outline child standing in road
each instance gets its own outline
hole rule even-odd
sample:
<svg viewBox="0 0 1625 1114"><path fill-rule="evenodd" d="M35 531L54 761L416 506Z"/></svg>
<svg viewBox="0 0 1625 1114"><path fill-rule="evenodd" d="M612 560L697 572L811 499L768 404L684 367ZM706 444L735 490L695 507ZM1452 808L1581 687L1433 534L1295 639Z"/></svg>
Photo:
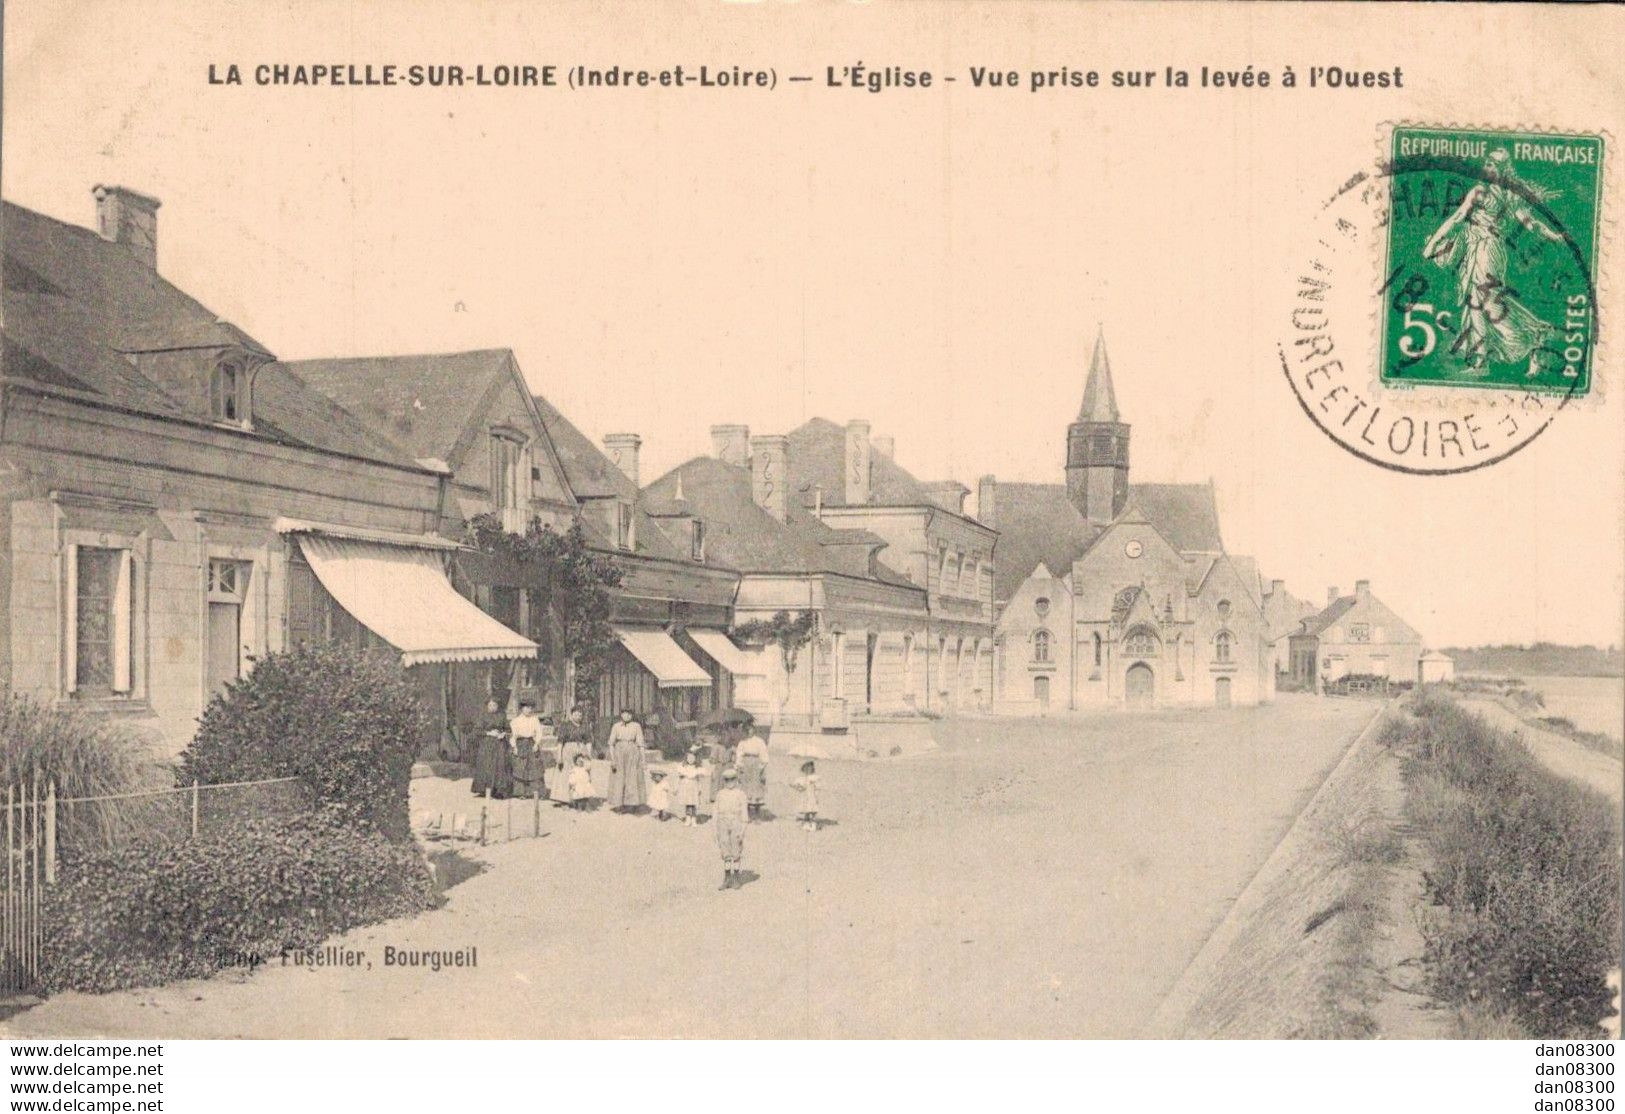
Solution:
<svg viewBox="0 0 1625 1114"><path fill-rule="evenodd" d="M817 831L819 806L817 789L818 777L814 760L807 760L802 763L799 776L791 781L790 786L798 792L797 818L803 828L808 831Z"/></svg>
<svg viewBox="0 0 1625 1114"><path fill-rule="evenodd" d="M685 756L683 763L677 770L677 804L682 813L684 826L695 826L698 822L698 806L701 797L699 779L704 771L699 762L699 755L697 749L690 749Z"/></svg>
<svg viewBox="0 0 1625 1114"><path fill-rule="evenodd" d="M658 820L663 822L667 819L670 805L669 793L665 783L666 773L656 769L649 774L652 784L648 794L647 805Z"/></svg>
<svg viewBox="0 0 1625 1114"><path fill-rule="evenodd" d="M574 766L569 775L568 785L573 805L578 811L585 811L589 806L589 800L593 795L593 785L585 756L579 754L574 757Z"/></svg>
<svg viewBox="0 0 1625 1114"><path fill-rule="evenodd" d="M724 879L720 889L738 889L743 883L740 877L744 837L749 820L748 802L744 790L740 788L738 771L731 766L722 773L722 788L718 793L713 805L713 819L718 847L723 861Z"/></svg>

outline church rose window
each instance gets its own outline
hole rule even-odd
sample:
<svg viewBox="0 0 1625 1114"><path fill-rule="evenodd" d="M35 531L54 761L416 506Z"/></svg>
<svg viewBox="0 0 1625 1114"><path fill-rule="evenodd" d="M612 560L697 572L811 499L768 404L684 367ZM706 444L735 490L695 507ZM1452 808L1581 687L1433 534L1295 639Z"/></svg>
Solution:
<svg viewBox="0 0 1625 1114"><path fill-rule="evenodd" d="M1231 602L1227 599L1221 599L1216 606L1216 612L1221 619L1226 619L1230 616L1231 610Z"/></svg>
<svg viewBox="0 0 1625 1114"><path fill-rule="evenodd" d="M1039 617L1043 617L1048 613L1050 606L1050 600L1046 597L1039 597L1034 602L1034 608L1036 613Z"/></svg>
<svg viewBox="0 0 1625 1114"><path fill-rule="evenodd" d="M1124 645L1125 652L1131 657L1146 657L1155 656L1158 651L1158 639L1156 633L1146 628L1136 628L1128 633Z"/></svg>

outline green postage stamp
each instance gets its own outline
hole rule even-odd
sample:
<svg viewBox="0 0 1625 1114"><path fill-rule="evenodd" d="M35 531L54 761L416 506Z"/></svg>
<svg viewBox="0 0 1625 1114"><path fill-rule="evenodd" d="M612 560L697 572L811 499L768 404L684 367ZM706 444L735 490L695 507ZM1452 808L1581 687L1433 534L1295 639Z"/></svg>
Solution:
<svg viewBox="0 0 1625 1114"><path fill-rule="evenodd" d="M1523 390L1579 398L1591 392L1596 304L1597 255L1604 146L1601 136L1398 126L1393 131L1380 342L1381 380L1386 386L1429 385Z"/></svg>

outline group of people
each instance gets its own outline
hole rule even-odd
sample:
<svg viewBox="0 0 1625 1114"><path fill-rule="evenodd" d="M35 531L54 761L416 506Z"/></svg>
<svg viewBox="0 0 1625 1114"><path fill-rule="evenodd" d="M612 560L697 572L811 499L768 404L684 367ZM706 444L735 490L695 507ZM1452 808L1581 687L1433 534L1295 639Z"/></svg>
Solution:
<svg viewBox="0 0 1625 1114"><path fill-rule="evenodd" d="M594 747L582 707L573 707L558 728L559 755L556 769L543 742L548 733L531 700L520 699L518 715L505 720L495 699L489 701L479 730L471 790L476 796L546 798L566 807L586 810L597 797L590 762L607 758L609 778L604 799L613 811L627 813L645 809L659 821L676 818L685 826L699 825L703 804L708 806L724 868L723 890L740 887L745 827L762 819L767 793L768 745L752 725L718 725L704 747L689 747L669 780L667 771L646 769L646 732L629 708L621 710L601 752ZM798 793L797 820L805 830L818 830L818 777L814 761L806 760L789 786Z"/></svg>

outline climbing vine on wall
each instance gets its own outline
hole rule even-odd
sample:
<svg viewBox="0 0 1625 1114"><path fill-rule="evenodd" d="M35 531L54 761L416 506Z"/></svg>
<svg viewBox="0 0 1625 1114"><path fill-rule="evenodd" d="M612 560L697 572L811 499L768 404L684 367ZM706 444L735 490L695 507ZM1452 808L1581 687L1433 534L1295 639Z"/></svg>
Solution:
<svg viewBox="0 0 1625 1114"><path fill-rule="evenodd" d="M812 638L817 629L817 618L814 612L802 612L792 616L791 612L780 610L770 619L753 620L736 626L733 633L748 644L763 646L773 644L779 646L786 674L794 671L797 656Z"/></svg>

